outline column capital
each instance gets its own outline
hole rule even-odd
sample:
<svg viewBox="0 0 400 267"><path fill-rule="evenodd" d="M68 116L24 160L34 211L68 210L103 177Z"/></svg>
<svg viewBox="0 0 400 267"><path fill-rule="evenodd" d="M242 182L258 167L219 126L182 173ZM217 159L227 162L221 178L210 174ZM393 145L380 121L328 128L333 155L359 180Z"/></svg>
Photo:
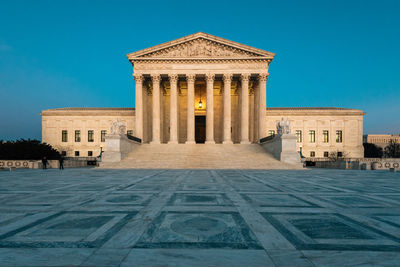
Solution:
<svg viewBox="0 0 400 267"><path fill-rule="evenodd" d="M225 73L224 75L223 73L223 78L224 82L230 82L232 80L233 74L229 73Z"/></svg>
<svg viewBox="0 0 400 267"><path fill-rule="evenodd" d="M137 82L143 82L144 78L144 76L142 74L134 73L132 75L136 83Z"/></svg>
<svg viewBox="0 0 400 267"><path fill-rule="evenodd" d="M215 74L211 73L208 73L204 76L206 76L206 81L209 82L213 82L215 77Z"/></svg>
<svg viewBox="0 0 400 267"><path fill-rule="evenodd" d="M250 78L251 75L248 73L243 73L239 76L241 77L241 81L248 82Z"/></svg>
<svg viewBox="0 0 400 267"><path fill-rule="evenodd" d="M161 80L161 78L160 74L153 74L152 73L151 78L153 82L153 83L158 82L162 81Z"/></svg>
<svg viewBox="0 0 400 267"><path fill-rule="evenodd" d="M259 81L261 81L266 82L268 78L269 74L270 73L261 73L258 75Z"/></svg>
<svg viewBox="0 0 400 267"><path fill-rule="evenodd" d="M168 74L168 75L170 82L171 83L175 83L177 82L179 77L178 78L178 74Z"/></svg>
<svg viewBox="0 0 400 267"><path fill-rule="evenodd" d="M186 78L188 83L194 83L195 81L196 75L194 74L186 74Z"/></svg>

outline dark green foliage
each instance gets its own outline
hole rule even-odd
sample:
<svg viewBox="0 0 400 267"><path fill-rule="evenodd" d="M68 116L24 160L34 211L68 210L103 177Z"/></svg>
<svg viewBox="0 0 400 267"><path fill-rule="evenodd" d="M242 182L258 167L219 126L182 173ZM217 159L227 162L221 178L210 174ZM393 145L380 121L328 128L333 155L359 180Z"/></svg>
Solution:
<svg viewBox="0 0 400 267"><path fill-rule="evenodd" d="M367 158L380 158L383 156L383 152L381 147L376 146L375 144L369 143L365 143L363 144L364 148L364 157Z"/></svg>
<svg viewBox="0 0 400 267"><path fill-rule="evenodd" d="M26 159L31 160L39 160L45 157L50 160L51 159L57 159L60 157L60 153L48 144L42 143L38 140L29 140L21 139L14 141L4 141L0 140L0 159L17 160L22 160Z"/></svg>
<svg viewBox="0 0 400 267"><path fill-rule="evenodd" d="M389 145L385 147L385 157L390 158L400 158L400 144L393 140L390 140Z"/></svg>

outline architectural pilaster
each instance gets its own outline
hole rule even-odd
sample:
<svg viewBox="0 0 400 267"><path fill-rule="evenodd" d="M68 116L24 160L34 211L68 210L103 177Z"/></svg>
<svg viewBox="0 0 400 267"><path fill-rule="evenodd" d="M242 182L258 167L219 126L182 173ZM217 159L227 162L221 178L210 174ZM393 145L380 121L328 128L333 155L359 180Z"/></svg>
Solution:
<svg viewBox="0 0 400 267"><path fill-rule="evenodd" d="M152 100L153 104L152 133L152 139L151 144L160 144L160 92L160 82L161 78L160 75L152 75L151 78L152 78L153 86L153 93Z"/></svg>
<svg viewBox="0 0 400 267"><path fill-rule="evenodd" d="M143 139L143 109L144 105L143 100L143 82L144 78L143 75L139 74L133 74L133 76L135 80L135 136L141 139Z"/></svg>
<svg viewBox="0 0 400 267"><path fill-rule="evenodd" d="M223 76L224 84L223 105L223 144L232 144L231 131L231 88L232 74L224 74Z"/></svg>
<svg viewBox="0 0 400 267"><path fill-rule="evenodd" d="M195 75L193 74L188 74L187 76L186 74L187 82L187 134L187 139L186 144L195 144L195 94L194 93Z"/></svg>
<svg viewBox="0 0 400 267"><path fill-rule="evenodd" d="M206 74L207 91L206 102L206 144L215 144L214 137L214 115L213 96L213 90L215 74Z"/></svg>
<svg viewBox="0 0 400 267"><path fill-rule="evenodd" d="M241 74L241 139L240 143L243 144L249 144L249 91L249 82L250 74Z"/></svg>
<svg viewBox="0 0 400 267"><path fill-rule="evenodd" d="M177 87L178 75L176 74L171 74L169 75L170 85L170 139L168 143L178 144L178 98Z"/></svg>
<svg viewBox="0 0 400 267"><path fill-rule="evenodd" d="M259 107L258 112L259 110L258 119L258 125L259 130L258 139L260 139L266 136L266 128L265 124L266 116L266 85L269 73L261 73L263 74L259 74L259 101L258 105Z"/></svg>

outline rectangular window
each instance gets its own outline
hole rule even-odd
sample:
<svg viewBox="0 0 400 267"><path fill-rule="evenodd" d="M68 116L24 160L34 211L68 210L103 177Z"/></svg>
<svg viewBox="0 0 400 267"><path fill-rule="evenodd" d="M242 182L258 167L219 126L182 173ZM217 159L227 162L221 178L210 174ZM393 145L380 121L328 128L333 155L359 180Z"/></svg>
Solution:
<svg viewBox="0 0 400 267"><path fill-rule="evenodd" d="M89 157L93 156L93 151L88 151L88 155Z"/></svg>
<svg viewBox="0 0 400 267"><path fill-rule="evenodd" d="M323 143L329 143L329 131L327 130L323 130Z"/></svg>
<svg viewBox="0 0 400 267"><path fill-rule="evenodd" d="M105 142L106 130L101 130L101 142Z"/></svg>
<svg viewBox="0 0 400 267"><path fill-rule="evenodd" d="M315 157L315 151L310 151L310 157Z"/></svg>
<svg viewBox="0 0 400 267"><path fill-rule="evenodd" d="M336 142L338 143L342 143L342 131L341 130L337 130L336 133Z"/></svg>
<svg viewBox="0 0 400 267"><path fill-rule="evenodd" d="M309 142L311 143L315 143L315 130L310 130L309 133Z"/></svg>
<svg viewBox="0 0 400 267"><path fill-rule="evenodd" d="M77 158L80 154L79 151L75 151L75 155Z"/></svg>
<svg viewBox="0 0 400 267"><path fill-rule="evenodd" d="M94 131L92 130L88 130L88 142L94 142Z"/></svg>
<svg viewBox="0 0 400 267"><path fill-rule="evenodd" d="M127 135L129 135L133 136L133 130L128 130L127 133Z"/></svg>
<svg viewBox="0 0 400 267"><path fill-rule="evenodd" d="M269 130L268 133L269 136L271 136L275 135L275 130Z"/></svg>
<svg viewBox="0 0 400 267"><path fill-rule="evenodd" d="M324 157L329 157L329 152L327 151L324 152Z"/></svg>
<svg viewBox="0 0 400 267"><path fill-rule="evenodd" d="M80 130L75 130L75 142L80 142L81 141Z"/></svg>
<svg viewBox="0 0 400 267"><path fill-rule="evenodd" d="M302 131L300 130L296 130L297 142L300 143L302 142Z"/></svg>
<svg viewBox="0 0 400 267"><path fill-rule="evenodd" d="M341 152L337 152L337 156L340 158L343 157L343 153Z"/></svg>
<svg viewBox="0 0 400 267"><path fill-rule="evenodd" d="M67 130L62 130L62 142L68 142L68 134Z"/></svg>
<svg viewBox="0 0 400 267"><path fill-rule="evenodd" d="M66 151L61 151L61 155L64 156L68 155L67 154Z"/></svg>

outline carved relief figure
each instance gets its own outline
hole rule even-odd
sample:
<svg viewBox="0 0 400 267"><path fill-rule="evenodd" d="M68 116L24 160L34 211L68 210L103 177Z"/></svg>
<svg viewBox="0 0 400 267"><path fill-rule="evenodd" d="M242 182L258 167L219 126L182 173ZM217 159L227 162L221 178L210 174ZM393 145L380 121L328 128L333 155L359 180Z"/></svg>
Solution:
<svg viewBox="0 0 400 267"><path fill-rule="evenodd" d="M153 56L166 57L205 57L203 56L212 57L218 57L241 56L245 55L252 56L258 56L254 54L221 44L207 40L199 39L195 40L158 51L154 52L146 56L155 57Z"/></svg>
<svg viewBox="0 0 400 267"><path fill-rule="evenodd" d="M126 125L119 119L121 118L117 118L116 120L111 123L110 132L110 134L114 135L118 135L125 134L126 130Z"/></svg>

